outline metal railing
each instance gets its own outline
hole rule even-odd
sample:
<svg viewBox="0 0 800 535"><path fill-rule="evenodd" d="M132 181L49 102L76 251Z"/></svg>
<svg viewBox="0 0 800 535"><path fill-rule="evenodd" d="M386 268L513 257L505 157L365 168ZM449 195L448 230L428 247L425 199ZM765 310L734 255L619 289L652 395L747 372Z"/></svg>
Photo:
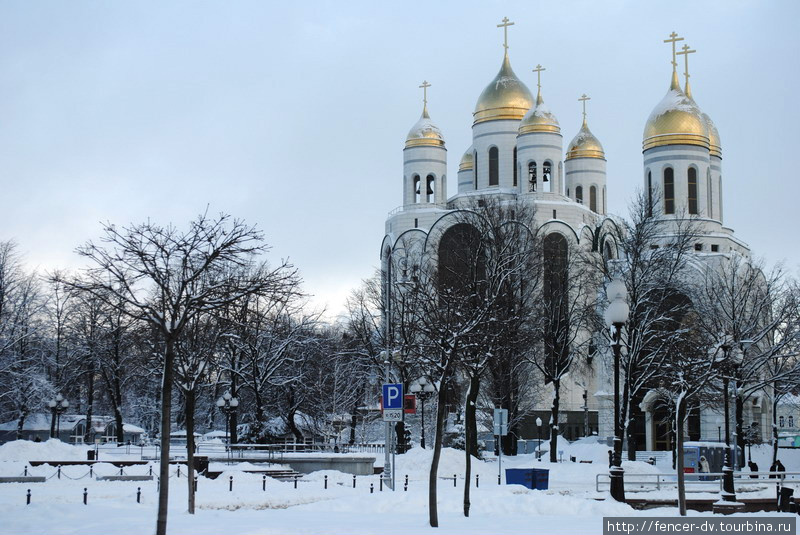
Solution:
<svg viewBox="0 0 800 535"><path fill-rule="evenodd" d="M677 474L671 473L663 473L659 474L631 474L624 476L625 492L648 492L665 488L673 488L677 486ZM734 472L734 478L739 484L754 483L771 483L782 485L789 483L800 483L800 472ZM715 492L717 488L722 489L722 472L714 473L684 473L687 486L686 493ZM598 473L596 477L596 492L610 490L610 475L606 473ZM697 488L698 486L715 487L710 490L706 488Z"/></svg>

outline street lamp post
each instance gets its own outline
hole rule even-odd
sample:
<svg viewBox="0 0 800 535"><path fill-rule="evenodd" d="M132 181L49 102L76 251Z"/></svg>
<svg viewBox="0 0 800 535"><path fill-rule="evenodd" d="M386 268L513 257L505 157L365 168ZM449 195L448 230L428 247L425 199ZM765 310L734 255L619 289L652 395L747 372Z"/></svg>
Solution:
<svg viewBox="0 0 800 535"><path fill-rule="evenodd" d="M425 436L425 401L433 395L435 388L424 376L416 380L410 387L411 393L416 395L421 400L421 440L420 444L422 449L426 449Z"/></svg>
<svg viewBox="0 0 800 535"><path fill-rule="evenodd" d="M612 460L612 465L610 469L610 491L614 500L621 502L625 502L624 485L624 471L621 466L622 436L619 377L620 373L621 334L622 328L629 318L629 307L626 301L627 293L624 282L620 278L616 278L607 285L606 292L609 304L605 312L605 321L607 326L613 329L613 341L612 345L614 356L614 444Z"/></svg>
<svg viewBox="0 0 800 535"><path fill-rule="evenodd" d="M226 392L216 402L217 407L225 414L226 427L225 432L226 443L230 446L231 441L230 438L230 418L233 413L235 413L238 408L239 401L236 397L232 396L230 392Z"/></svg>
<svg viewBox="0 0 800 535"><path fill-rule="evenodd" d="M51 411L51 430L50 437L53 438L54 436L60 440L60 416L69 408L69 403L60 393L47 403ZM54 433L54 428L55 430L55 436Z"/></svg>
<svg viewBox="0 0 800 535"><path fill-rule="evenodd" d="M723 365L724 367L722 376L723 386L725 442L726 446L725 451L725 463L722 469L723 475L723 489L721 495L722 501L731 502L736 502L733 473L731 445L730 440L730 424L729 401L729 382L730 378L728 372L731 367L730 359L729 355L732 347L729 338L726 337L720 347L723 352Z"/></svg>
<svg viewBox="0 0 800 535"><path fill-rule="evenodd" d="M535 422L537 427L537 461L541 462L541 430L543 422L541 418L537 417Z"/></svg>

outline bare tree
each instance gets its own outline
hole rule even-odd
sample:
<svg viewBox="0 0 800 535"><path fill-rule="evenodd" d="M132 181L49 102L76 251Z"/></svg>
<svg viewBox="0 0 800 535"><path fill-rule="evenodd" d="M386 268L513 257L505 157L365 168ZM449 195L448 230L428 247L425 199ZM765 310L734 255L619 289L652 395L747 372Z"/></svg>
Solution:
<svg viewBox="0 0 800 535"><path fill-rule="evenodd" d="M763 263L732 252L719 262L705 265L702 281L693 296L697 308L702 312L698 318L700 327L708 338L719 339L726 335L732 338L740 358L734 371L735 405L735 442L742 456L745 447L744 404L756 393L772 389L773 415L779 398L795 386L800 375L800 362L797 357L800 340L797 299L782 269L778 267L769 272L765 271ZM772 436L775 451L777 451L777 429L773 428ZM738 459L739 467L744 463L741 455Z"/></svg>
<svg viewBox="0 0 800 535"><path fill-rule="evenodd" d="M41 323L46 301L41 294L38 278L35 274L27 274L23 271L14 241L0 242L0 386L0 413L17 420L17 438L21 438L25 421L29 414L42 406L44 399L54 393L46 372L46 350L44 346L45 326Z"/></svg>
<svg viewBox="0 0 800 535"><path fill-rule="evenodd" d="M162 226L149 222L120 228L106 223L101 244L89 242L76 251L94 265L85 269L80 279L65 281L71 287L89 292L136 319L148 323L163 343L163 369L161 393L161 456L159 500L156 535L166 535L169 477L168 469L172 390L176 346L186 327L194 318L222 307L249 294L272 291L295 274L286 264L272 270L264 266L253 270L253 276L245 279L232 276L234 266L251 266L257 256L266 250L260 231L224 214L214 218L203 213L190 223L188 230L182 231L172 225Z"/></svg>
<svg viewBox="0 0 800 535"><path fill-rule="evenodd" d="M550 462L557 462L560 401L562 380L568 373L578 371L588 354L593 341L591 335L598 321L596 298L602 275L588 256L594 253L582 251L575 243L571 246L561 234L550 234L544 238L544 256L545 264L542 297L538 302L533 318L535 334L526 356L542 375L546 384L550 384L553 390L550 421Z"/></svg>
<svg viewBox="0 0 800 535"><path fill-rule="evenodd" d="M698 313L690 312L682 318L674 318L671 327L670 351L671 357L663 363L657 382L659 386L655 390L659 398L670 403L674 420L674 428L676 435L676 471L678 487L678 502L680 516L686 516L686 499L683 444L690 406L705 406L718 399L719 393L713 389L719 372L720 358L722 354L720 345L712 346L700 330L692 327L697 325Z"/></svg>
<svg viewBox="0 0 800 535"><path fill-rule="evenodd" d="M625 346L620 363L623 376L621 410L617 417L621 419L622 427L628 437L628 458L635 461L636 445L632 433L631 416L640 396L655 386L655 380L669 356L670 334L665 328L675 318L685 315L686 301L677 297L689 293L686 282L690 256L696 236L696 225L693 219L681 218L669 221L652 212L652 202L640 190L630 207L629 220L621 222L610 238L617 244L619 259L603 255L604 271L608 279L618 274L626 285L630 315L626 327L627 337L624 341ZM614 455L621 456L621 441L616 441L614 446L620 449Z"/></svg>

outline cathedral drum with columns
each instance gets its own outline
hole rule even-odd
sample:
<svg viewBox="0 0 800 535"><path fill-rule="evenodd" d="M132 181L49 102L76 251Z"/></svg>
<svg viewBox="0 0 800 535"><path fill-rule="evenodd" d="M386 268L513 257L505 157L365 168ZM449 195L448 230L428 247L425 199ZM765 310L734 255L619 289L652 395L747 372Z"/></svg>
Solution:
<svg viewBox="0 0 800 535"><path fill-rule="evenodd" d="M462 153L457 172L457 193L447 197L447 152L443 136L428 111L428 82L423 82L423 108L420 118L407 134L403 156L402 205L390 212L381 249L384 294L391 291L391 281L407 276L406 263L414 248L430 247L456 219L452 214L475 205L482 198L498 203L518 203L530 206L539 234L549 241L614 259L620 255L612 238L598 241L597 236L611 236L614 219L607 215L606 154L600 141L590 129L586 108L589 97L584 94L578 99L583 108L583 120L565 150L560 122L544 101L542 88L543 66L535 66L536 96L512 69L506 33L512 24L506 18L501 25L506 36L499 72L478 96L472 119L472 144ZM688 68L689 46L676 51L675 42L681 40L674 35L668 41L673 49L672 71L668 91L646 120L643 137L643 189L652 210L664 219L665 238L690 217L699 228L691 262L719 262L728 253L750 254L748 246L723 225L723 183L720 135L710 117L701 111L690 90ZM594 433L601 439L613 436L612 374L604 359L589 359L561 382L559 433L570 441ZM673 446L668 423L649 393L635 403L640 412L632 414L632 435L640 450L667 450ZM695 411L689 418L689 440L718 440L719 411ZM549 420L551 385L540 384L536 404L518 430L521 439L537 439L536 417ZM769 408L752 405L746 417L765 427ZM683 56L686 68L684 88L680 84L677 71L677 57Z"/></svg>

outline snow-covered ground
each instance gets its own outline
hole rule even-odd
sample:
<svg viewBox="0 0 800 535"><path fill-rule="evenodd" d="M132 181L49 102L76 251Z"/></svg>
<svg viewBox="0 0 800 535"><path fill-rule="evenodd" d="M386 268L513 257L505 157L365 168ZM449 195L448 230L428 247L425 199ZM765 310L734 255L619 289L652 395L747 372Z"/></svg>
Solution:
<svg viewBox="0 0 800 535"><path fill-rule="evenodd" d="M428 532L455 534L488 533L545 533L549 534L602 533L602 516L676 516L676 508L663 508L638 511L609 499L607 493L595 491L595 475L608 473L606 446L581 442L563 446L565 460L571 455L593 463L561 463L537 462L532 454L503 459L502 468L529 467L549 469L549 491L534 491L518 485L497 485L498 462L473 462L471 518L463 517L464 451L443 449L439 473L440 477L457 477L455 489L452 480L441 479L438 486L440 528L435 531L428 527L427 481L432 451L416 448L396 458L397 490L379 492L379 476L359 476L354 490L352 475L322 470L303 477L295 490L293 483L267 479L266 490L262 490L262 475L241 472L254 466L248 463L214 466L225 471L217 480L199 478L196 515L186 514L187 479L171 477L169 534L379 534L386 535ZM28 474L49 477L47 483L0 483L0 534L136 534L153 532L155 523L157 492L156 482L109 482L86 478L87 466L64 466L58 480L54 466L28 467ZM87 446L69 446L54 440L37 444L21 441L0 445L0 476L21 476L29 460L85 460ZM670 467L624 462L626 476L662 473ZM788 471L800 469L800 451L781 449L781 458ZM762 467L769 466L769 447L753 448L753 459ZM120 473L112 464L100 462L93 467L94 475L108 475ZM125 474L148 474L148 465L125 468ZM674 498L674 491L662 489L647 496ZM26 489L31 489L31 505L26 505ZM141 487L141 503L136 502L137 487ZM480 475L480 486L476 490L474 475ZM88 505L83 504L84 487L87 491ZM407 491L403 491L406 474L409 482ZM774 486L764 492L774 497ZM324 488L325 475L328 479L328 489ZM228 488L233 475L233 491Z"/></svg>

